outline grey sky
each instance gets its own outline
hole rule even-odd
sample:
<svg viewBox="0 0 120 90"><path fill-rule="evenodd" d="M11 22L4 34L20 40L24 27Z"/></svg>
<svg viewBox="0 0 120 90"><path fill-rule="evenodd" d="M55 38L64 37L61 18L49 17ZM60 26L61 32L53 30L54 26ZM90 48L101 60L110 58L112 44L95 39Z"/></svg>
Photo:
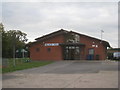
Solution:
<svg viewBox="0 0 120 90"><path fill-rule="evenodd" d="M3 2L2 7L2 21L5 26L5 27L7 30L12 29L18 29L26 33L27 33L29 41L33 41L36 38L41 36L52 32L58 30L62 28L67 30L71 30L84 34L98 38L101 38L100 31L100 30L104 30L103 39L109 42L112 47L118 47L118 3L116 2Z"/></svg>

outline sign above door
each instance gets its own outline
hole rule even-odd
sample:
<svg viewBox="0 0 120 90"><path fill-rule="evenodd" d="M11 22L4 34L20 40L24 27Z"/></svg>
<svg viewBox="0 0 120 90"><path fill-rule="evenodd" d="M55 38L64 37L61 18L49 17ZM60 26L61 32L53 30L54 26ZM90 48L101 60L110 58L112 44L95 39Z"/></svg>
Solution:
<svg viewBox="0 0 120 90"><path fill-rule="evenodd" d="M59 43L45 43L45 46L59 46Z"/></svg>

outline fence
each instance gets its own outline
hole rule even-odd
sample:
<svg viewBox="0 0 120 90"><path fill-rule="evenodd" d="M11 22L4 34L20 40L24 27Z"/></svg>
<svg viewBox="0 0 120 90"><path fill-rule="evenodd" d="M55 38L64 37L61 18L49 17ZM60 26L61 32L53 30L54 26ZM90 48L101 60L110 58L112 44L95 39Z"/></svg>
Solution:
<svg viewBox="0 0 120 90"><path fill-rule="evenodd" d="M7 58L3 58L2 61L2 67L7 67L17 65L24 63L31 61L30 60L29 58L18 58L12 59L14 58L9 59Z"/></svg>

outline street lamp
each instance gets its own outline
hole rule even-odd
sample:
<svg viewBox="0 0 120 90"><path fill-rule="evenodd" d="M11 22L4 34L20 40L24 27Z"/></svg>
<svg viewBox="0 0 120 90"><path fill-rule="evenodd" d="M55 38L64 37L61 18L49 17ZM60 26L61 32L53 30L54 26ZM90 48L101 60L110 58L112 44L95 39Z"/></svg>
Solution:
<svg viewBox="0 0 120 90"><path fill-rule="evenodd" d="M104 32L105 31L101 30L101 42L102 44L102 39L103 35L102 35Z"/></svg>

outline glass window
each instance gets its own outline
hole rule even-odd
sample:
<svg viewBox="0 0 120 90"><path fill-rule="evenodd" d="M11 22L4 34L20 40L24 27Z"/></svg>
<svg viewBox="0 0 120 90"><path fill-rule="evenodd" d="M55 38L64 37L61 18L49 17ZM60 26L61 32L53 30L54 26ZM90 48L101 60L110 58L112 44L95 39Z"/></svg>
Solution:
<svg viewBox="0 0 120 90"><path fill-rule="evenodd" d="M78 45L76 48L77 49L79 49Z"/></svg>
<svg viewBox="0 0 120 90"><path fill-rule="evenodd" d="M92 47L95 47L95 45L92 45Z"/></svg>
<svg viewBox="0 0 120 90"><path fill-rule="evenodd" d="M75 49L77 54L80 53L80 49L78 48Z"/></svg>
<svg viewBox="0 0 120 90"><path fill-rule="evenodd" d="M40 50L40 48L36 48L36 51L39 52Z"/></svg>
<svg viewBox="0 0 120 90"><path fill-rule="evenodd" d="M80 41L80 37L77 33L75 36L75 43L78 43Z"/></svg>
<svg viewBox="0 0 120 90"><path fill-rule="evenodd" d="M68 46L66 46L66 49L68 49Z"/></svg>
<svg viewBox="0 0 120 90"><path fill-rule="evenodd" d="M95 46L98 47L98 45Z"/></svg>
<svg viewBox="0 0 120 90"><path fill-rule="evenodd" d="M47 48L47 51L50 52L51 50L51 48Z"/></svg>
<svg viewBox="0 0 120 90"><path fill-rule="evenodd" d="M72 45L71 49L75 49L74 45L73 47Z"/></svg>
<svg viewBox="0 0 120 90"><path fill-rule="evenodd" d="M89 53L90 55L94 55L94 49L89 49Z"/></svg>

